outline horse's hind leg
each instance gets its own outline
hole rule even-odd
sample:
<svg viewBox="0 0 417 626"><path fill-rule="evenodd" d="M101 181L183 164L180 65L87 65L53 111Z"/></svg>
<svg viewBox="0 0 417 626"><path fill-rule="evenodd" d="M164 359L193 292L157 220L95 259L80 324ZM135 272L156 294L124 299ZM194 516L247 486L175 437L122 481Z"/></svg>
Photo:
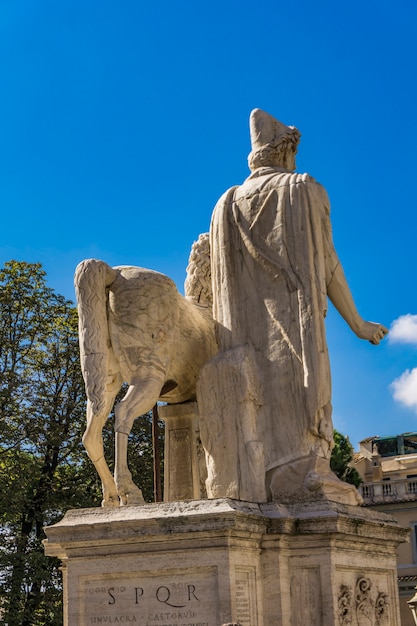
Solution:
<svg viewBox="0 0 417 626"><path fill-rule="evenodd" d="M102 506L118 506L120 504L114 479L106 462L104 455L102 432L104 424L112 408L116 393L112 393L106 392L105 406L100 413L93 414L91 401L89 399L87 403L87 426L83 438L83 444L99 475L102 483L103 497Z"/></svg>
<svg viewBox="0 0 417 626"><path fill-rule="evenodd" d="M116 451L115 466L115 480L118 494L122 505L137 505L144 504L142 492L134 483L127 462L127 451L128 437L135 419L149 411L155 404L159 398L164 379L158 374L154 377L150 377L148 369L147 376L139 379L130 386L125 396L115 408Z"/></svg>

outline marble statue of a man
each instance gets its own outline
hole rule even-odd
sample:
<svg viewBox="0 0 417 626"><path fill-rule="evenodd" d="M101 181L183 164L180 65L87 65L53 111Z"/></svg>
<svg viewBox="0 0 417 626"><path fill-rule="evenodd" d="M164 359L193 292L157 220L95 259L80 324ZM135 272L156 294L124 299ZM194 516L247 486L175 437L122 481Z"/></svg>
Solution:
<svg viewBox="0 0 417 626"><path fill-rule="evenodd" d="M258 108L249 117L252 151L248 157L251 174L241 186L230 189L221 197L214 210L210 233L214 309L220 353L203 368L198 388L198 394L202 441L206 451L208 470L208 497L228 496L250 501L327 499L356 504L360 497L354 488L339 481L330 470L329 462L333 439L330 374L324 322L328 297L357 336L377 345L388 331L382 325L364 321L358 313L332 241L329 200L323 187L307 174L294 173L296 153L300 135L296 128L286 126Z"/></svg>

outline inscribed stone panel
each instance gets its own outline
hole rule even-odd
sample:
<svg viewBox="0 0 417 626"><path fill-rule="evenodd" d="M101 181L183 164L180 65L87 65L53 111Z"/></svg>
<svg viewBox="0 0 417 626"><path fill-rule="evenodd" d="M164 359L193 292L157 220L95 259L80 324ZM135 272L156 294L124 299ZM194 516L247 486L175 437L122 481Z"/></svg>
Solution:
<svg viewBox="0 0 417 626"><path fill-rule="evenodd" d="M217 568L210 567L188 570L190 571L167 570L157 573L153 572L123 573L116 574L81 576L79 580L79 595L81 603L81 611L86 625L103 624L135 624L142 626L218 626L219 622L217 579Z"/></svg>

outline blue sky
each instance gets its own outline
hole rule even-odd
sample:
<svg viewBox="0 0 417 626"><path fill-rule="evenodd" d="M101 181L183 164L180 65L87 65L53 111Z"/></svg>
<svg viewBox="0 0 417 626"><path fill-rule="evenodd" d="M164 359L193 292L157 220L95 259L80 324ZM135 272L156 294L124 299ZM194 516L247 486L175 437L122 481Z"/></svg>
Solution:
<svg viewBox="0 0 417 626"><path fill-rule="evenodd" d="M83 258L100 258L112 265L133 264L155 269L171 276L182 289L190 246L200 233L208 230L213 206L225 189L246 179L249 144L248 116L258 106L302 131L296 169L309 172L326 187L331 200L334 241L362 316L390 327L394 320L409 316L379 348L358 340L331 308L327 328L333 380L334 425L356 445L363 437L417 430L417 323L416 198L415 190L417 131L417 5L414 0L351 2L266 1L255 4L246 0L153 2L126 0L4 0L0 1L0 60L1 64L0 135L1 264L10 259L43 262L50 286L73 300L73 269Z"/></svg>

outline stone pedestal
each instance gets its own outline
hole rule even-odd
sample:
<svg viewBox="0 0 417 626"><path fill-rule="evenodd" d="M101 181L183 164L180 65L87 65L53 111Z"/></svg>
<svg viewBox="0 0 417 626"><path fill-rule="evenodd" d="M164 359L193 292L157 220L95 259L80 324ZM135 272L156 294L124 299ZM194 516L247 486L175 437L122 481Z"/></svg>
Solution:
<svg viewBox="0 0 417 626"><path fill-rule="evenodd" d="M137 624L142 626L220 626L228 622L238 622L243 626L400 626L398 604L396 565L396 547L407 538L408 531L400 527L390 516L372 511L325 502L287 508L276 504L259 505L226 499L169 503L112 509L87 509L68 512L62 521L47 529L46 554L61 558L64 571L65 626L82 626L97 624Z"/></svg>
<svg viewBox="0 0 417 626"><path fill-rule="evenodd" d="M204 451L201 444L199 431L198 407L197 402L187 402L181 404L162 406L158 409L159 417L165 422L164 475L164 502L192 499L199 499L205 497L205 482L207 474Z"/></svg>

